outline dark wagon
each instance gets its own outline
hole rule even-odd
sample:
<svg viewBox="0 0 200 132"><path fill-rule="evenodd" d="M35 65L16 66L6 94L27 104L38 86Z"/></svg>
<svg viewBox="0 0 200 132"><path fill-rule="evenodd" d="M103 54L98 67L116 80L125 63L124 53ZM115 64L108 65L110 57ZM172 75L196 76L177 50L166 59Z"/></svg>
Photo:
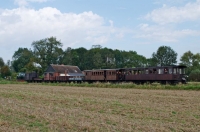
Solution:
<svg viewBox="0 0 200 132"><path fill-rule="evenodd" d="M124 69L97 69L93 70L84 70L83 72L85 76L85 79L84 80L88 82L98 82L96 81L103 82L114 82L123 81L125 76L124 76L125 74Z"/></svg>
<svg viewBox="0 0 200 132"><path fill-rule="evenodd" d="M134 68L130 68L110 69L104 69L88 70L84 70L83 72L85 76L85 81L92 82L98 82L96 81L103 82L131 82L140 84L147 83L151 83L156 82L164 84L175 84L180 82L182 83L186 83L186 79L185 70L186 66L165 66L161 67L146 67Z"/></svg>
<svg viewBox="0 0 200 132"><path fill-rule="evenodd" d="M31 73L26 73L25 76L25 81L30 82L41 82L44 80L41 78L39 78L39 74L36 72L29 72Z"/></svg>
<svg viewBox="0 0 200 132"><path fill-rule="evenodd" d="M150 82L148 83L157 82L164 84L168 83L169 84L175 84L180 82L182 83L186 83L186 79L185 70L186 66L164 66L162 67L155 67L137 68L133 68L125 69L126 73L125 77L125 81L129 81L137 83L143 83Z"/></svg>

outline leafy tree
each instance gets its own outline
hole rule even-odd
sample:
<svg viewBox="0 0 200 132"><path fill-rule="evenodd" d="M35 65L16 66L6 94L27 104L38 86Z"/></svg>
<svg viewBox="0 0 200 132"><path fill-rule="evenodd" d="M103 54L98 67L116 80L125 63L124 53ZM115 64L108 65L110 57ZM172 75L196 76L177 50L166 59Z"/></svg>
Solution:
<svg viewBox="0 0 200 132"><path fill-rule="evenodd" d="M0 56L0 77L1 75L1 68L5 65L3 60Z"/></svg>
<svg viewBox="0 0 200 132"><path fill-rule="evenodd" d="M98 52L93 56L93 64L95 69L99 69L102 68L102 62L103 62L101 54Z"/></svg>
<svg viewBox="0 0 200 132"><path fill-rule="evenodd" d="M1 67L5 65L3 60L0 56L0 67Z"/></svg>
<svg viewBox="0 0 200 132"><path fill-rule="evenodd" d="M68 47L63 53L62 65L63 64L68 65L72 65L72 58L71 49L72 51L71 47Z"/></svg>
<svg viewBox="0 0 200 132"><path fill-rule="evenodd" d="M200 81L200 70L199 69L195 69L194 71L193 69L189 75L189 80L192 81Z"/></svg>
<svg viewBox="0 0 200 132"><path fill-rule="evenodd" d="M200 54L198 53L196 54L194 54L193 57L193 66L195 69L199 69L200 67Z"/></svg>
<svg viewBox="0 0 200 132"><path fill-rule="evenodd" d="M114 50L115 64L117 69L118 68L122 68L123 66L122 59L123 61L123 56L121 52L122 52L122 51L115 49L117 50Z"/></svg>
<svg viewBox="0 0 200 132"><path fill-rule="evenodd" d="M72 50L71 54L72 64L73 65L77 65L78 67L79 63L79 56L76 50Z"/></svg>
<svg viewBox="0 0 200 132"><path fill-rule="evenodd" d="M112 68L116 68L115 57L114 53L112 49L105 48L101 48L103 49L100 49L100 53L102 57L102 68L109 68L107 69Z"/></svg>
<svg viewBox="0 0 200 132"><path fill-rule="evenodd" d="M190 75L190 74L193 70L193 72L191 75L195 75L194 73L197 73L194 71L199 71L196 69L200 69L200 55L199 53L195 54L194 54L190 51L188 51L184 53L180 60L182 62L179 64L187 66L186 73L186 74ZM194 78L193 76L192 78Z"/></svg>
<svg viewBox="0 0 200 132"><path fill-rule="evenodd" d="M76 50L78 57L78 65L81 70L85 69L85 62L86 54L88 51L88 50L82 47L81 47L77 49Z"/></svg>
<svg viewBox="0 0 200 132"><path fill-rule="evenodd" d="M28 48L20 48L16 51L15 52L12 58L13 58L12 66L16 72L20 72L21 71L26 72L26 70L24 70L24 66L28 64L29 63L31 58L33 58L33 53L32 51L27 49Z"/></svg>
<svg viewBox="0 0 200 132"><path fill-rule="evenodd" d="M142 67L146 66L146 62L147 64L146 59L144 56L140 55L138 55L136 51L131 51L127 52L128 57L127 55L126 59L127 67Z"/></svg>
<svg viewBox="0 0 200 132"><path fill-rule="evenodd" d="M85 59L84 65L85 63L84 69L94 69L93 63L93 59L94 53L93 51L92 53L90 49L89 51L85 53L85 56L84 61Z"/></svg>
<svg viewBox="0 0 200 132"><path fill-rule="evenodd" d="M43 72L47 67L48 65L53 64L60 64L63 57L63 51L61 47L62 47L62 43L55 38L57 37L49 37L51 38L46 38L38 41L34 41L32 44L34 55L34 57L37 63L38 63L41 65Z"/></svg>
<svg viewBox="0 0 200 132"><path fill-rule="evenodd" d="M151 62L151 66L160 66L158 65L162 66L173 65L177 63L177 54L171 47L167 46L161 46L161 48L160 46L155 54L155 51L152 55Z"/></svg>
<svg viewBox="0 0 200 132"><path fill-rule="evenodd" d="M191 67L193 62L193 58L194 54L190 51L188 51L184 53L180 60L182 65L184 65L188 67Z"/></svg>
<svg viewBox="0 0 200 132"><path fill-rule="evenodd" d="M9 66L5 65L2 67L1 68L1 77L3 77L3 78L11 75L11 70L10 72Z"/></svg>

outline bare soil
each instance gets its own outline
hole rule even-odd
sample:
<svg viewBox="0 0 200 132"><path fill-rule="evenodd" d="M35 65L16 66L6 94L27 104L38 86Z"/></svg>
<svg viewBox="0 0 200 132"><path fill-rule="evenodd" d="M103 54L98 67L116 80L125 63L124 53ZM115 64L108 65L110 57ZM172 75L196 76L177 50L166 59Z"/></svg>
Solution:
<svg viewBox="0 0 200 132"><path fill-rule="evenodd" d="M117 131L121 132L136 131L181 131L196 132L200 131L200 91L168 90L159 90L137 89L103 88L68 87L58 86L45 86L37 84L7 84L3 85L0 85L0 131L79 131L96 131L94 132L103 131Z"/></svg>

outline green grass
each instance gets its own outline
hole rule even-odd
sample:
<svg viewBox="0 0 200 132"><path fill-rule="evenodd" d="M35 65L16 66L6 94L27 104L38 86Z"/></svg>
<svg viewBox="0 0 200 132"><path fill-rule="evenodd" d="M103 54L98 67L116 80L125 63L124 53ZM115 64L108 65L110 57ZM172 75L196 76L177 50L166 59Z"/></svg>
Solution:
<svg viewBox="0 0 200 132"><path fill-rule="evenodd" d="M119 88L128 89L132 88L143 89L159 89L176 90L200 90L200 82L189 82L186 84L168 85L162 85L158 83L147 84L147 83L142 85L138 85L133 83L123 83L125 82L119 83L109 83L111 82L103 83L99 82L93 83L81 82L83 83L77 83L73 82L69 83L46 83L42 82L44 83L36 83L38 84L52 86L62 86L79 87L88 87L105 88ZM28 84L28 83L24 81L25 82L21 82L14 80L10 80L0 79L0 84Z"/></svg>
<svg viewBox="0 0 200 132"><path fill-rule="evenodd" d="M162 85L158 83L148 84L139 85L132 83L102 83L96 82L98 83L92 83L90 84L86 82L80 83L76 83L70 82L72 83L41 83L42 85L57 86L62 86L79 87L88 87L105 88L118 88L129 89L133 88L140 89L159 89L176 90L200 90L200 83L188 82L190 83L185 84L169 85Z"/></svg>

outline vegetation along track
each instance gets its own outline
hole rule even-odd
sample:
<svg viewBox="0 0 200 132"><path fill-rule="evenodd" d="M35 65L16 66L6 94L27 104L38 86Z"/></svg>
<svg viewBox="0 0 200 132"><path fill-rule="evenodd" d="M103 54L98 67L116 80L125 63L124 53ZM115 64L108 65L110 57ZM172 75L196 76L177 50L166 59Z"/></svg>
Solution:
<svg viewBox="0 0 200 132"><path fill-rule="evenodd" d="M137 89L128 89L81 87L48 86L37 84L0 84L0 131L124 131L195 131L200 131L200 91L172 90L159 90Z"/></svg>

